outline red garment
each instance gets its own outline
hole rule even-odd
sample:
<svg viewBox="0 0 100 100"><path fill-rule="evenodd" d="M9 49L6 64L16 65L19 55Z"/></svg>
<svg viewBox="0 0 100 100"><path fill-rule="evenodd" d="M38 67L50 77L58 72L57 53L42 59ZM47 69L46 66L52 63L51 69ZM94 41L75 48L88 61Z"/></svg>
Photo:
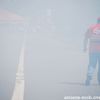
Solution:
<svg viewBox="0 0 100 100"><path fill-rule="evenodd" d="M96 25L91 26L86 34L86 37L89 38L90 42L89 49L90 52L100 52L100 24L96 24Z"/></svg>

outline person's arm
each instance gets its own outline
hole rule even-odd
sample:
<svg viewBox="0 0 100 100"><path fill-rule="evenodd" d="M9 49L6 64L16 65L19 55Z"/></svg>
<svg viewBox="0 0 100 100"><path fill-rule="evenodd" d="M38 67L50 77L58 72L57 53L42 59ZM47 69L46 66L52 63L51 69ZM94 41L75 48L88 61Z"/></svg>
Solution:
<svg viewBox="0 0 100 100"><path fill-rule="evenodd" d="M90 30L88 30L85 34L84 42L84 46L83 49L84 47L84 52L88 51L87 50L88 41L90 36Z"/></svg>

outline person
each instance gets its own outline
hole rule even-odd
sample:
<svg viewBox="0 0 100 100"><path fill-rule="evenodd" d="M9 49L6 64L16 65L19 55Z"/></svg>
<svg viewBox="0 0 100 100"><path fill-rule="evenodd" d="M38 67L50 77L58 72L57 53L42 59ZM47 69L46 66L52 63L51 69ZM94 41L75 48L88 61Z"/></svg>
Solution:
<svg viewBox="0 0 100 100"><path fill-rule="evenodd" d="M91 27L90 26L85 35L84 44L84 50L86 53L88 45L89 47L89 62L87 74L85 84L86 86L90 85L92 78L93 80L93 75L96 68L97 62L98 64L98 68L97 77L99 85L100 85L100 16L97 20L97 22L94 26L93 24Z"/></svg>

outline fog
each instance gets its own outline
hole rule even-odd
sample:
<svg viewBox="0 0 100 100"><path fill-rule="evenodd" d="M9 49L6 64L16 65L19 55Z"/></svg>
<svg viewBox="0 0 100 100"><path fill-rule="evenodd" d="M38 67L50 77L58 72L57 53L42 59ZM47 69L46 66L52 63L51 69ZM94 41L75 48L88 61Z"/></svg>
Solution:
<svg viewBox="0 0 100 100"><path fill-rule="evenodd" d="M13 93L15 85L16 75L17 69L18 67L20 54L24 39L25 36L25 42L24 65L25 91L24 100L64 100L64 96L89 96L87 95L94 96L100 96L100 90L97 84L96 74L97 70L96 71L91 86L89 87L84 86L84 84L86 77L88 62L88 52L86 53L83 52L83 41L85 33L89 27L97 22L97 19L100 15L100 6L99 8L100 1L98 0L41 0L1 0L0 3L0 60L0 100L11 100Z"/></svg>

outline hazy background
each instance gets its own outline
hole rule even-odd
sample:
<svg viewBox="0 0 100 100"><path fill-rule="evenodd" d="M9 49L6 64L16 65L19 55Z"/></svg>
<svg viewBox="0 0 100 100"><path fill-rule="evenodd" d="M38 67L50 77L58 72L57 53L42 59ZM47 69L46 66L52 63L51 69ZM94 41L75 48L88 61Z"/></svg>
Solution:
<svg viewBox="0 0 100 100"><path fill-rule="evenodd" d="M88 62L88 54L83 53L83 42L84 34L89 26L96 23L97 19L100 15L100 0L44 0L1 0L0 3L0 60L0 100L10 100L14 89L16 73L18 62L20 51L24 35L25 33L27 36L26 40L25 59L25 83L26 81L25 90L25 100L63 100L64 96L71 95L99 95L100 91L99 87L93 85L88 88L82 85L85 80ZM94 76L93 83L97 83L96 76ZM18 18L18 16L22 18L22 23ZM10 19L15 18L14 21ZM17 16L13 16L13 14L16 15ZM15 22L18 21L18 23Z"/></svg>

